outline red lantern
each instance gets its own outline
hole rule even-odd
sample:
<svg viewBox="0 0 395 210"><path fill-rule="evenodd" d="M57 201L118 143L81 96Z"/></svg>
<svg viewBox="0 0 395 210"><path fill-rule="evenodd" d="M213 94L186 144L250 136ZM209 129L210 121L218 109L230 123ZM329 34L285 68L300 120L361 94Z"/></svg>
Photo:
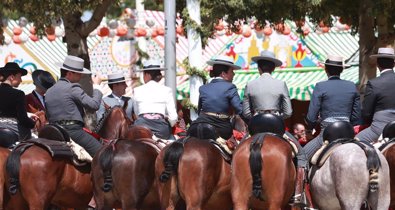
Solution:
<svg viewBox="0 0 395 210"><path fill-rule="evenodd" d="M116 35L119 36L125 36L127 34L128 30L125 26L119 26L117 27L117 31Z"/></svg>
<svg viewBox="0 0 395 210"><path fill-rule="evenodd" d="M215 30L220 31L224 29L224 25L222 20L219 20L219 23L214 26Z"/></svg>
<svg viewBox="0 0 395 210"><path fill-rule="evenodd" d="M139 37L143 37L147 35L147 31L143 28L137 28L136 31L136 36Z"/></svg>
<svg viewBox="0 0 395 210"><path fill-rule="evenodd" d="M305 24L305 19L299 19L301 20L296 20L294 21L297 27L303 27Z"/></svg>
<svg viewBox="0 0 395 210"><path fill-rule="evenodd" d="M19 27L15 27L13 30L13 34L16 36L18 36L22 33L22 29Z"/></svg>
<svg viewBox="0 0 395 210"><path fill-rule="evenodd" d="M105 27L101 27L103 28L100 28L97 34L101 37L103 37L108 36L110 32L109 28Z"/></svg>
<svg viewBox="0 0 395 210"><path fill-rule="evenodd" d="M19 35L14 35L13 38L14 43L17 44L21 44L22 42Z"/></svg>
<svg viewBox="0 0 395 210"><path fill-rule="evenodd" d="M240 26L236 26L236 31L234 33L238 35L242 34L243 32L243 28Z"/></svg>
<svg viewBox="0 0 395 210"><path fill-rule="evenodd" d="M36 30L34 26L29 28L29 32L34 35L35 33L36 35Z"/></svg>
<svg viewBox="0 0 395 210"><path fill-rule="evenodd" d="M56 39L56 35L53 34L51 35L48 34L47 37L48 40L52 42L53 41Z"/></svg>
<svg viewBox="0 0 395 210"><path fill-rule="evenodd" d="M157 30L152 30L151 35L152 38L154 38L158 36L158 34Z"/></svg>
<svg viewBox="0 0 395 210"><path fill-rule="evenodd" d="M263 30L264 35L266 36L270 36L272 33L272 28L269 26L265 26Z"/></svg>
<svg viewBox="0 0 395 210"><path fill-rule="evenodd" d="M285 35L289 35L291 32L291 30L289 26L285 25L284 28L283 32L281 32Z"/></svg>
<svg viewBox="0 0 395 210"><path fill-rule="evenodd" d="M177 26L176 31L177 34L182 36L184 33L184 28L181 26Z"/></svg>
<svg viewBox="0 0 395 210"><path fill-rule="evenodd" d="M40 40L39 39L38 36L34 34L30 34L29 38L33 41L35 42Z"/></svg>
<svg viewBox="0 0 395 210"><path fill-rule="evenodd" d="M303 30L303 35L306 36L309 34L310 30L308 27L304 27Z"/></svg>
<svg viewBox="0 0 395 210"><path fill-rule="evenodd" d="M256 22L254 26L254 28L256 32L262 32L263 30L262 25L260 23Z"/></svg>
<svg viewBox="0 0 395 210"><path fill-rule="evenodd" d="M49 35L54 35L55 33L55 28L51 26L52 27L47 27L45 30L46 34Z"/></svg>
<svg viewBox="0 0 395 210"><path fill-rule="evenodd" d="M323 26L325 27L321 27L322 32L325 33L329 32L330 28L327 26Z"/></svg>
<svg viewBox="0 0 395 210"><path fill-rule="evenodd" d="M243 36L247 38L251 36L252 34L251 28L248 26L244 28L243 32Z"/></svg>
<svg viewBox="0 0 395 210"><path fill-rule="evenodd" d="M158 27L160 28L156 28L158 29L156 30L158 35L161 36L163 36L165 33L165 31L163 27Z"/></svg>

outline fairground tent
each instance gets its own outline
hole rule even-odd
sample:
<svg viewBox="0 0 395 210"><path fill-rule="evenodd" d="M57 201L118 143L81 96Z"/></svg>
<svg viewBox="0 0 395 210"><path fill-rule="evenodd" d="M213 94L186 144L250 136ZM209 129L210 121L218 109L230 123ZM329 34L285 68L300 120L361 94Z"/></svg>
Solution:
<svg viewBox="0 0 395 210"><path fill-rule="evenodd" d="M358 47L358 36L352 36L348 31L338 30L335 26L327 33L314 33L314 26L306 22L311 32L306 37L302 38L295 33L296 27L289 21L288 24L292 29L289 35L278 34L275 30L269 37L260 32L253 31L249 37L233 34L228 36L220 32L215 39L211 39L203 52L202 63L217 55L225 55L232 56L237 64L244 68L237 71L233 81L237 86L241 95L247 82L258 77L255 63L250 63L251 57L259 54L260 51L265 49L273 51L278 59L283 60L283 65L274 72L273 77L286 81L289 89L291 98L304 101L308 101L316 83L327 79L321 64L329 53L343 56L347 60L352 60L357 55ZM0 65L10 61L18 62L23 67L28 69L30 73L39 68L50 71L54 75L59 76L59 71L54 62L62 61L67 53L65 44L60 37L53 41L44 38L34 43L31 39L22 44L16 44L11 41L8 45L0 46ZM134 66L137 56L133 41L124 40L117 36L111 37L100 37L93 33L88 39L89 52L91 60L91 69L93 73L100 73L105 76L110 72L122 71L126 74L135 77ZM189 82L182 63L188 56L188 45L187 40L183 35L178 35L176 48L177 70L177 99L181 100L189 97ZM164 55L164 36L150 37L137 37L137 41L144 39L144 44L150 57L157 58L163 61ZM137 27L145 27L148 31L154 28L164 27L164 12L150 11L144 11L143 19L138 21ZM342 78L358 83L358 62L352 62L352 67L343 71ZM19 87L27 93L31 92L34 88L29 74L24 79L24 83ZM18 24L14 21L10 21L5 34L11 37L13 28ZM144 25L147 20L152 20L156 23L151 27ZM139 79L131 80L131 86L139 85ZM23 33L29 34L29 28L25 27Z"/></svg>

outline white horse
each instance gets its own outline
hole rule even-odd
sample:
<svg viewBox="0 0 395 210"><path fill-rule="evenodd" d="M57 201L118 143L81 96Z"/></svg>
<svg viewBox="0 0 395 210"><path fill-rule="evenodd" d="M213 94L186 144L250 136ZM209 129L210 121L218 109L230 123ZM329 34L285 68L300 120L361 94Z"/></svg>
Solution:
<svg viewBox="0 0 395 210"><path fill-rule="evenodd" d="M363 149L353 143L346 143L335 148L332 154L318 170L315 165L312 169L315 173L311 180L311 191L314 202L320 210L360 210L365 200L373 210L387 210L390 204L390 186L389 169L388 164L384 156L377 151L381 166L378 171L378 179L372 180L367 165L367 157Z"/></svg>

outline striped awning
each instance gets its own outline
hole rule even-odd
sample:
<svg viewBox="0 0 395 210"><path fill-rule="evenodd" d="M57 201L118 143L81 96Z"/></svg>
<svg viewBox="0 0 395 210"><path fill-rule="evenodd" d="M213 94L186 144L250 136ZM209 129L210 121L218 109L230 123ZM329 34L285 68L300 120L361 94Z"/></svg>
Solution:
<svg viewBox="0 0 395 210"><path fill-rule="evenodd" d="M327 76L323 68L317 67L310 68L301 68L297 69L293 68L285 69L279 69L273 72L272 77L285 81L288 87L290 94L291 99L293 99L305 101L309 101L314 88L316 83L322 81L327 80ZM244 93L244 89L248 81L250 81L259 77L257 70L253 70L249 71L240 70L235 72L233 82L238 88L239 95L243 98ZM359 66L354 66L344 70L341 76L342 79L351 81L355 83L358 83ZM181 100L189 97L189 80L182 84L177 87L177 99Z"/></svg>

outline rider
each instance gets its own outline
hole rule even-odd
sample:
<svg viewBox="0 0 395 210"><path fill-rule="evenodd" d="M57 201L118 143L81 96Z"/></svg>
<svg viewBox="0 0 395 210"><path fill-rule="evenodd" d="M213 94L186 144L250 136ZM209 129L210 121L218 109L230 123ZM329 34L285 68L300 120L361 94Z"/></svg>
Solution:
<svg viewBox="0 0 395 210"><path fill-rule="evenodd" d="M31 110L31 107L39 111L45 111L45 98L44 96L47 90L55 84L56 82L52 75L48 72L43 70L37 69L32 74L33 84L34 84L36 88L30 94L26 95L26 108L29 112L33 112L33 110Z"/></svg>
<svg viewBox="0 0 395 210"><path fill-rule="evenodd" d="M126 80L122 72L118 72L118 73L109 74L108 77L108 85L112 91L113 92L109 95L103 98L102 102L98 111L97 112L97 119L101 119L102 118L105 111L105 108L104 103L111 107L116 106L123 106L126 101L128 105L126 109L126 115L132 120L132 116L133 102L131 98L126 96L123 96L126 92L127 85L125 81L127 81Z"/></svg>
<svg viewBox="0 0 395 210"><path fill-rule="evenodd" d="M147 60L144 64L144 68L136 71L137 72L142 71L145 84L134 89L134 98L133 96L134 103L133 107L135 113L138 117L134 125L142 125L148 127L154 134L157 138L168 140L171 136L171 127L173 127L177 121L177 113L173 94L171 88L158 84L162 77L161 71L166 69L162 68L159 60Z"/></svg>
<svg viewBox="0 0 395 210"><path fill-rule="evenodd" d="M84 68L84 60L75 56L67 55L63 63L55 63L60 67L61 77L54 86L47 91L45 100L46 100L47 115L50 123L54 123L63 126L73 140L80 145L93 157L96 152L100 149L101 145L96 139L83 130L84 124L83 115L84 117L84 108L95 110L99 109L101 98L102 100L102 93L96 89L93 90L93 96L91 97L87 95L78 83L81 79L83 74L92 74L88 69ZM92 79L95 88L100 85L101 81L100 77L94 76Z"/></svg>
<svg viewBox="0 0 395 210"><path fill-rule="evenodd" d="M319 121L319 115L321 122L321 134L305 145L304 149L309 159L309 161L314 154L323 144L322 134L325 127L334 122L339 121L345 121L349 122L353 125L357 125L360 124L361 117L360 102L360 96L355 84L351 82L340 79L340 75L344 68L349 67L343 64L343 59L341 56L329 55L325 63L325 70L329 80L317 83L314 89L312 97L309 105L309 109L306 117L307 127L306 134L311 136L312 130Z"/></svg>
<svg viewBox="0 0 395 210"><path fill-rule="evenodd" d="M208 61L207 64L212 65L213 67L209 75L213 78L210 83L204 85L199 88L198 114L199 114L198 118L192 123L191 127L200 123L206 123L210 124L216 128L216 131L220 137L226 140L232 136L233 127L230 121L232 113L230 111L233 107L235 114L241 115L242 111L242 104L236 87L232 82L234 75L234 70L240 69L241 67L234 64L233 58L226 56L218 56L213 60Z"/></svg>
<svg viewBox="0 0 395 210"><path fill-rule="evenodd" d="M395 56L393 48L379 48L378 53L369 57L377 58L377 65L380 71L380 76L376 78L372 79L367 82L366 87L362 109L362 116L366 124L372 124L368 128L357 134L356 138L362 141L371 143L377 140L382 132L386 124L395 120L395 102L394 98L395 94L395 88L393 87L395 83L395 75L393 69Z"/></svg>
<svg viewBox="0 0 395 210"><path fill-rule="evenodd" d="M274 78L271 75L275 68L281 66L282 64L281 60L276 59L274 53L265 50L260 53L259 56L252 57L252 60L258 64L258 69L261 76L258 78L247 83L243 101L243 114L245 118L250 119L255 115L268 113L277 115L284 119L289 118L292 114L291 100L290 100L288 88L285 82ZM305 181L305 174L308 167L308 161L304 152L297 139L293 138L291 134L287 133L288 139L292 140L298 148L297 161L297 179L295 191L294 204L302 204L301 194L303 193L303 184Z"/></svg>
<svg viewBox="0 0 395 210"><path fill-rule="evenodd" d="M21 77L27 74L27 70L20 68L18 64L13 62L8 62L4 67L0 68L0 98L2 98L2 102L0 104L0 128L4 129L8 129L12 131L20 140L25 140L31 137L31 130L35 125L35 121L39 118L33 114L27 113L25 106L25 95L23 91L15 89L22 81ZM14 142L0 142L0 146L7 147L11 146Z"/></svg>

